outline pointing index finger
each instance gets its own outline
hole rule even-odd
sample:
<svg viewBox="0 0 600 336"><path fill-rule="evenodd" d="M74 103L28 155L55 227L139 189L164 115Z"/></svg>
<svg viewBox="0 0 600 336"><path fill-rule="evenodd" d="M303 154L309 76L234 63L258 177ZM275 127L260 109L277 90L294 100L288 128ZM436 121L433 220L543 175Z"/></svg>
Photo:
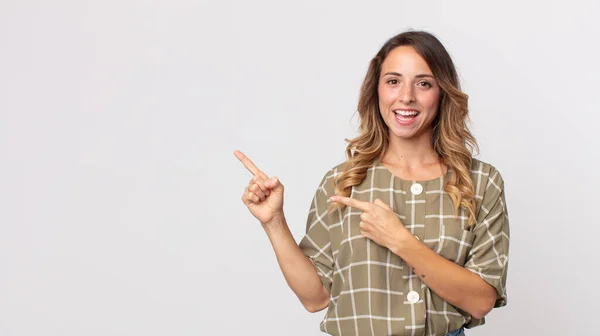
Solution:
<svg viewBox="0 0 600 336"><path fill-rule="evenodd" d="M335 196L331 196L331 201L339 203L362 210L363 211L367 211L371 210L372 206L372 204L373 203L360 201L349 197Z"/></svg>
<svg viewBox="0 0 600 336"><path fill-rule="evenodd" d="M257 175L267 180L267 176L260 170L259 170L253 162L239 150L234 150L234 154L251 173L256 176Z"/></svg>

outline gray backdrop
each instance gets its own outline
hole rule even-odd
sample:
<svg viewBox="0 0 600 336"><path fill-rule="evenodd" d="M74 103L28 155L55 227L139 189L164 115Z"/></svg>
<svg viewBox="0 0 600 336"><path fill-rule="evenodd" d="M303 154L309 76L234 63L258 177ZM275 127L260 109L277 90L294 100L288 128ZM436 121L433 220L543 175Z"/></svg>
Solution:
<svg viewBox="0 0 600 336"><path fill-rule="evenodd" d="M598 211L598 100L600 4L590 1L415 2L397 1L190 1L1 0L0 11L0 335L317 335L323 312L308 314L284 282L267 237L239 199L251 176L232 154L234 148L244 151L265 173L278 176L286 186L285 212L296 240L302 238L310 200L324 172L344 159L345 138L356 135L355 105L368 62L386 39L408 28L425 29L440 37L456 62L465 92L470 95L472 129L482 149L479 158L498 167L505 180L512 234L508 283L508 306L489 313L487 325L473 330L469 335L559 335L597 332Z"/></svg>

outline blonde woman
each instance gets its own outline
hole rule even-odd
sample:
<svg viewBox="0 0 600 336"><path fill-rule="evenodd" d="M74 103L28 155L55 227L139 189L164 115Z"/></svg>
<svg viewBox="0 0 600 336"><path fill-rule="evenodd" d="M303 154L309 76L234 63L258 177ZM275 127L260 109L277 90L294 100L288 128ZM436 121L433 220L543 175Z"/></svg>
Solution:
<svg viewBox="0 0 600 336"><path fill-rule="evenodd" d="M409 31L395 36L386 42L371 62L362 87L358 105L361 133L346 146L347 161L329 170L324 176L312 201L307 220L307 231L300 243L296 243L288 228L283 210L284 187L277 178L265 175L240 151L234 153L254 175L242 197L243 202L263 226L272 244L285 279L306 309L315 312L328 308L319 329L331 335L464 335L464 329L482 325L492 308L506 305L506 281L509 241L509 225L502 177L494 166L471 157L477 145L467 126L468 115L467 96L460 89L457 73L448 52L436 37L427 32Z"/></svg>

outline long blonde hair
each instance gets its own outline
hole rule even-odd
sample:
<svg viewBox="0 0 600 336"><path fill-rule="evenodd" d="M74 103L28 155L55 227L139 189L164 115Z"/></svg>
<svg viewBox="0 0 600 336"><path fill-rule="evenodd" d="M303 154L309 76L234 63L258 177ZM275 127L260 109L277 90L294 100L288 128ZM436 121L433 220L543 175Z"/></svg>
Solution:
<svg viewBox="0 0 600 336"><path fill-rule="evenodd" d="M439 111L432 125L433 130L432 145L441 162L454 170L451 178L444 187L453 201L456 215L461 207L468 211L468 225L475 223L476 202L473 183L470 172L472 161L472 152L478 149L476 141L468 128L468 96L460 90L457 72L450 56L439 40L432 34L421 31L408 31L393 37L387 41L371 61L362 85L357 109L360 121L359 135L352 140L345 139L348 143L346 150L347 161L343 168L343 172L335 179L335 188L336 194L348 197L353 186L360 184L366 175L368 169L375 160L381 160L389 145L389 131L379 111L378 84L382 65L388 54L398 46L411 46L425 60L441 87Z"/></svg>

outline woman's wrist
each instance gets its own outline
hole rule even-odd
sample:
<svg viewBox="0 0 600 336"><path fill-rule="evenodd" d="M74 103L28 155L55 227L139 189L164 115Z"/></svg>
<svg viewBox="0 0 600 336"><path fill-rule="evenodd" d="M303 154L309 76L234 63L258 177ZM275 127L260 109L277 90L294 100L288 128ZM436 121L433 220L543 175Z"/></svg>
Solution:
<svg viewBox="0 0 600 336"><path fill-rule="evenodd" d="M405 259L406 254L415 249L419 246L416 245L419 244L419 238L414 235L408 230L402 230L394 241L394 244L388 249L403 259Z"/></svg>
<svg viewBox="0 0 600 336"><path fill-rule="evenodd" d="M261 223L263 228L266 232L268 234L274 231L279 231L279 230L287 225L285 218L285 216L283 212L282 212L273 216L273 218L269 221L265 223Z"/></svg>

